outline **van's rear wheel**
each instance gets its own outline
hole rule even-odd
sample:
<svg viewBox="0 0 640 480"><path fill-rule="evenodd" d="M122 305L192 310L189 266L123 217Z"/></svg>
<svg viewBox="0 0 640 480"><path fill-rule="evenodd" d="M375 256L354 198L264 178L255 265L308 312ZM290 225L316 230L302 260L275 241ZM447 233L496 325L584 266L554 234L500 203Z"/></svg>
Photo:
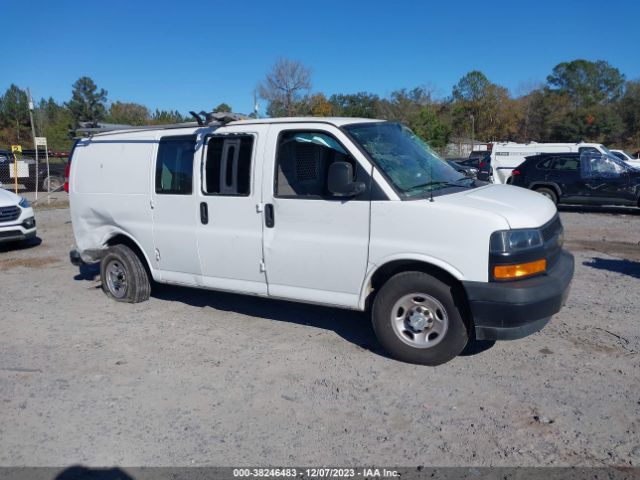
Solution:
<svg viewBox="0 0 640 480"><path fill-rule="evenodd" d="M147 300L150 295L150 283L148 275L141 261L135 253L128 247L124 245L116 245L109 248L108 253L101 259L101 267L102 289L110 298L120 302L137 303Z"/></svg>
<svg viewBox="0 0 640 480"><path fill-rule="evenodd" d="M377 337L384 348L396 359L412 363L436 366L455 358L466 346L468 339L468 332L460 310L452 293L452 286L432 276L422 272L404 272L396 275L386 282L375 298L372 313L373 326Z"/></svg>
<svg viewBox="0 0 640 480"><path fill-rule="evenodd" d="M543 195L551 200L554 204L558 204L558 197L556 193L551 189L546 187L539 187L541 188L536 188L535 191Z"/></svg>

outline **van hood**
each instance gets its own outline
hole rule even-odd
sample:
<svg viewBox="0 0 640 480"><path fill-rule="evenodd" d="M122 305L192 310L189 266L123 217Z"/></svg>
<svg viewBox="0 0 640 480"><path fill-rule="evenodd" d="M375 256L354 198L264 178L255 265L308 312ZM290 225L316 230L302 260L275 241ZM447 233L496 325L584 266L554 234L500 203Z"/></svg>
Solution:
<svg viewBox="0 0 640 480"><path fill-rule="evenodd" d="M557 212L556 207L552 201L540 194L527 189L510 185L494 184L454 194L438 196L436 201L449 203L462 207L472 208L497 214L503 217L512 229L519 228L535 228L543 225L553 218Z"/></svg>
<svg viewBox="0 0 640 480"><path fill-rule="evenodd" d="M13 206L18 204L20 200L19 196L1 187L0 188L0 207Z"/></svg>

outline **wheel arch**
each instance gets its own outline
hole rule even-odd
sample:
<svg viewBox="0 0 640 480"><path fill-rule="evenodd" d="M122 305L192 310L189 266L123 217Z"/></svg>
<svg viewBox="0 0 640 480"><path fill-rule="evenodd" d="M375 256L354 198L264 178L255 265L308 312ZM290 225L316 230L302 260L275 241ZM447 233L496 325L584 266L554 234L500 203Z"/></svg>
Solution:
<svg viewBox="0 0 640 480"><path fill-rule="evenodd" d="M559 186L555 182L541 181L535 181L530 183L529 187L532 191L542 187L547 188L551 188L554 192L559 200L561 197L561 190Z"/></svg>
<svg viewBox="0 0 640 480"><path fill-rule="evenodd" d="M466 298L466 293L462 284L464 276L461 272L452 266L436 259L426 258L411 255L394 258L389 258L371 270L364 281L360 296L359 307L362 311L368 309L376 293L382 286L385 282L398 273L409 271L420 271L431 275L439 279L452 286L456 295L462 295L467 305Z"/></svg>
<svg viewBox="0 0 640 480"><path fill-rule="evenodd" d="M142 263L150 278L154 278L154 271L148 258L144 251L135 239L123 232L119 231L114 233L103 242L104 246L107 247L118 245L124 245L130 248Z"/></svg>

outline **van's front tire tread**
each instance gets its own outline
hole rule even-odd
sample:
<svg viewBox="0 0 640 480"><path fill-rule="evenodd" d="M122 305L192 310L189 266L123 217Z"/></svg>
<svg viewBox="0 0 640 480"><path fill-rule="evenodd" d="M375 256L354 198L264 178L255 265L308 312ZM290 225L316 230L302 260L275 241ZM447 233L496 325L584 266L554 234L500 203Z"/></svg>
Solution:
<svg viewBox="0 0 640 480"><path fill-rule="evenodd" d="M144 266L138 256L128 246L119 244L109 248L107 254L102 258L100 268L101 268L102 288L106 295L116 301L128 303L138 303L143 302L149 299L151 291L151 286L148 274ZM123 298L118 298L112 295L105 280L106 276L105 269L111 259L117 259L125 266L128 282L126 294Z"/></svg>
<svg viewBox="0 0 640 480"><path fill-rule="evenodd" d="M435 366L448 362L460 354L467 344L469 337L468 328L463 318L463 306L459 305L460 299L456 301L453 287L444 281L426 273L417 271L410 271L397 274L388 280L382 287L375 298L372 310L372 320L374 332L382 345L391 356L399 360L410 363ZM413 292L420 292L430 295L438 300L445 308L449 321L448 330L441 342L430 348L417 348L409 346L400 340L395 332L391 323L391 311L398 298Z"/></svg>

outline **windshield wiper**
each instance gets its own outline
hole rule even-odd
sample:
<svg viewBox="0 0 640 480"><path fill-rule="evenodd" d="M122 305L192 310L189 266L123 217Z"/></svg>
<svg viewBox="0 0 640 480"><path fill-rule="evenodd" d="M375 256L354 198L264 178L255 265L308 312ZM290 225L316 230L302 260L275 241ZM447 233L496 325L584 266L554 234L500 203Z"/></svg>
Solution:
<svg viewBox="0 0 640 480"><path fill-rule="evenodd" d="M431 181L426 183L417 185L409 188L405 191L410 191L422 188L424 188L436 185L443 185L443 187L452 187L469 188L473 188L469 185L463 185L459 183L455 183L447 181ZM469 180L473 180L464 178L458 181Z"/></svg>

